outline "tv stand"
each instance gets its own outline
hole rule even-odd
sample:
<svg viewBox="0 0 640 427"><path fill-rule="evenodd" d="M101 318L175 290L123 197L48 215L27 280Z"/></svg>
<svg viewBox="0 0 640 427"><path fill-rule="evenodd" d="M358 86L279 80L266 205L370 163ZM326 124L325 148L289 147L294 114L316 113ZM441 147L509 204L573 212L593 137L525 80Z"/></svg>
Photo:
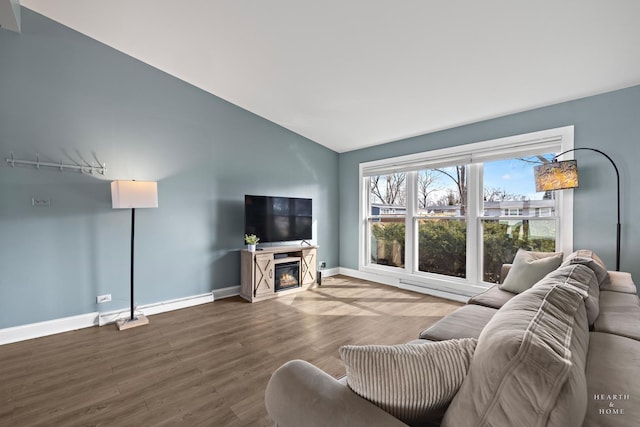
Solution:
<svg viewBox="0 0 640 427"><path fill-rule="evenodd" d="M254 302L302 291L317 286L317 246L310 245L308 246L288 246L265 248L261 251L250 252L246 249L241 250L241 288L240 295L248 301ZM278 279L276 275L276 265L285 264L286 263L295 269L296 262L298 267L297 271L298 286L277 290Z"/></svg>

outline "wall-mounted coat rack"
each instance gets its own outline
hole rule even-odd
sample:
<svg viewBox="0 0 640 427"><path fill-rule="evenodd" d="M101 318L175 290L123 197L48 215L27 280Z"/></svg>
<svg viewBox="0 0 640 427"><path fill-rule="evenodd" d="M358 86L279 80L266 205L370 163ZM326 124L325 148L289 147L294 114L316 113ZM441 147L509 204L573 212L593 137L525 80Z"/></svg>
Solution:
<svg viewBox="0 0 640 427"><path fill-rule="evenodd" d="M65 164L61 161L60 163L45 162L41 162L38 155L36 155L36 161L15 159L13 153L9 157L5 159L7 163L13 167L17 164L22 165L30 165L34 166L38 169L41 167L47 167L59 169L61 171L77 171L88 174L98 173L104 175L106 174L106 164L102 164L98 166L94 165L87 165Z"/></svg>

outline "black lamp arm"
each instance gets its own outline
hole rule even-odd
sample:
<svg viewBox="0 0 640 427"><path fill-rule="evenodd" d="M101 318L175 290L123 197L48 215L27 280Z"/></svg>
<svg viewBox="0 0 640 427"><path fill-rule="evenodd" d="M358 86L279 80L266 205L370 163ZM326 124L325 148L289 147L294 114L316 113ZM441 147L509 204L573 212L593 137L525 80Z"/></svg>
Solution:
<svg viewBox="0 0 640 427"><path fill-rule="evenodd" d="M563 152L558 154L553 157L552 161L556 161L558 157L570 152L581 150L587 150L596 152L602 155L607 158L614 168L616 174L617 186L617 226L616 261L616 271L620 271L620 248L621 226L621 212L620 189L620 178L619 171L616 164L610 156L603 152L597 149L584 147L579 148L574 148Z"/></svg>

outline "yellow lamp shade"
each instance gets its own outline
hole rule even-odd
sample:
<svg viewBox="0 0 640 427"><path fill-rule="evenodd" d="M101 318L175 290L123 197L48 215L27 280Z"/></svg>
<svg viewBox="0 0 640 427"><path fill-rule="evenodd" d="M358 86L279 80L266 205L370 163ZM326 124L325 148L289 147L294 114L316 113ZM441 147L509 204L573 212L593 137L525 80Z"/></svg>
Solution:
<svg viewBox="0 0 640 427"><path fill-rule="evenodd" d="M534 168L534 174L536 186L536 191L539 192L554 190L575 188L578 187L578 177L577 164L576 160L569 160L565 161L556 161L540 165Z"/></svg>

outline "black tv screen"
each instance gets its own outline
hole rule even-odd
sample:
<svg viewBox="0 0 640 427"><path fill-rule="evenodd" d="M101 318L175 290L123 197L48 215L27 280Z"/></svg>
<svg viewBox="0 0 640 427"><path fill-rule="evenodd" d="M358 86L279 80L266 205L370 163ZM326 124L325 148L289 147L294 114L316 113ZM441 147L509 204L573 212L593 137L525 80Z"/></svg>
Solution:
<svg viewBox="0 0 640 427"><path fill-rule="evenodd" d="M245 234L254 234L260 238L260 242L280 242L312 239L312 199L284 197L245 195Z"/></svg>

